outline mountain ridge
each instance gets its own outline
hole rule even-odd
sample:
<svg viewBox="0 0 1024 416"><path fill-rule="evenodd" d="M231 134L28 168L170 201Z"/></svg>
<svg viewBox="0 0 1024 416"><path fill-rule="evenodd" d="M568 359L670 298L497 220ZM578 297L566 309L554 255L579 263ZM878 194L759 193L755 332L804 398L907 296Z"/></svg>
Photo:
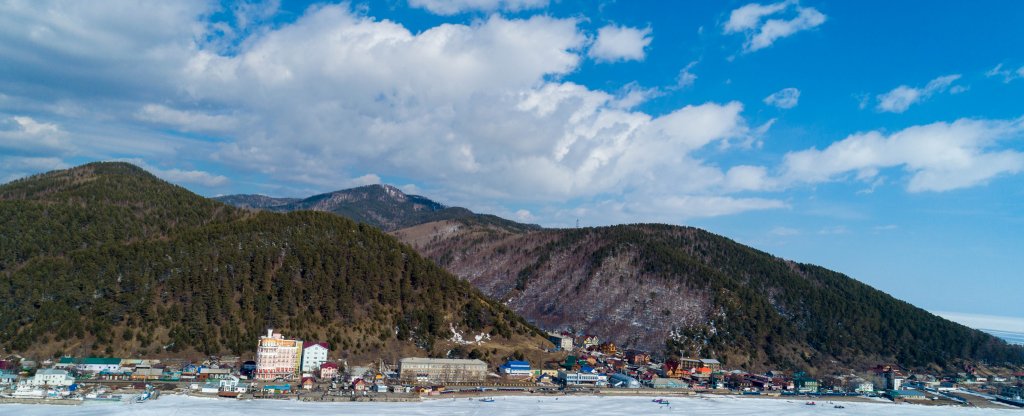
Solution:
<svg viewBox="0 0 1024 416"><path fill-rule="evenodd" d="M520 229L541 227L531 224L522 224L491 215L475 213L465 208L448 206L423 196L407 194L394 186L385 184L375 184L323 193L304 198L276 198L263 195L247 195L243 194L218 196L213 199L238 207L279 212L287 212L307 210L329 212L388 231L392 231L434 221L455 219L495 223L502 223L508 227Z"/></svg>
<svg viewBox="0 0 1024 416"><path fill-rule="evenodd" d="M0 350L51 358L66 353L101 355L238 354L253 351L259 337L269 326L300 339L327 340L341 357L396 360L405 355L445 356L461 343L453 341L455 333L488 335L479 356L493 361L517 351L535 354L549 342L519 316L378 229L322 212L255 212L233 208L164 182L133 164L102 162L51 172L0 185L0 295Z"/></svg>
<svg viewBox="0 0 1024 416"><path fill-rule="evenodd" d="M717 357L728 364L764 369L775 367L808 368L861 367L883 362L898 362L917 367L949 367L961 360L985 360L1012 365L1024 364L1024 348L1010 346L1003 340L934 315L840 273L817 266L786 260L700 229L659 224L634 224L576 229L543 229L518 232L442 220L401 230L392 233L457 276L462 277L541 327L600 335L623 346L663 351L669 354Z"/></svg>

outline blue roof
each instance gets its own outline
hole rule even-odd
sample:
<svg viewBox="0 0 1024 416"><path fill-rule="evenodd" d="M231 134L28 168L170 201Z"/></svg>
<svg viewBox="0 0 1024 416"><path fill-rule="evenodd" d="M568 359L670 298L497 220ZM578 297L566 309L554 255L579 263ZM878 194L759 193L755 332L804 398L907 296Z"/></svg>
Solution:
<svg viewBox="0 0 1024 416"><path fill-rule="evenodd" d="M510 360L501 366L501 368L520 369L530 369L530 365L527 361Z"/></svg>
<svg viewBox="0 0 1024 416"><path fill-rule="evenodd" d="M589 366L584 365L582 366L581 367L580 372L589 373L593 373L594 371L594 369L593 368Z"/></svg>

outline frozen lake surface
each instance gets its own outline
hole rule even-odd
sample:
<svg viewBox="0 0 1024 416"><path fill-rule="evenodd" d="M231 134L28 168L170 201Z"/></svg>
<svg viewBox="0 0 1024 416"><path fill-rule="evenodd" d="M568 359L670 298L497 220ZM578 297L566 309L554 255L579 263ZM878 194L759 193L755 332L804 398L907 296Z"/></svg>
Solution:
<svg viewBox="0 0 1024 416"><path fill-rule="evenodd" d="M418 403L310 403L291 401L242 401L171 396L164 396L158 400L140 404L126 404L90 402L80 406L18 405L0 405L0 414L19 415L96 415L142 415L277 416L285 414L352 415L478 415L487 416L510 415L536 416L541 415L572 415L576 416L685 414L690 415L869 415L875 416L896 415L971 415L1024 415L1024 411L1016 409L983 409L883 403L841 403L846 409L837 409L821 400L817 406L805 405L803 400L796 400L738 397L671 397L669 406L653 403L651 398L613 397L496 397L495 402L487 403L472 398L429 400Z"/></svg>

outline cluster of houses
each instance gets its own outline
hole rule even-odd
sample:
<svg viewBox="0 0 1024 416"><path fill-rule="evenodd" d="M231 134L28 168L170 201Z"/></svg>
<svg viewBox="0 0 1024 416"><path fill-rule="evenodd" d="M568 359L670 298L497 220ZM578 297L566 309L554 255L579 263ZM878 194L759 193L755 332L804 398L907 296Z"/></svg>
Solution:
<svg viewBox="0 0 1024 416"><path fill-rule="evenodd" d="M63 357L56 361L0 360L0 396L43 389L68 394L82 381L102 381L140 383L180 383L197 393L233 398L248 393L267 396L306 390L347 391L351 395L387 392L437 391L440 386L466 386L516 383L521 386L623 388L684 389L688 391L717 391L750 394L879 394L898 400L918 400L962 387L995 383L1002 393L1020 399L1024 373L1018 373L1010 378L980 376L970 367L962 373L943 377L920 374L906 375L903 369L890 365L881 365L859 376L849 375L818 379L801 372L773 371L758 373L725 369L717 359L704 357L671 358L659 361L646 352L634 350L621 351L612 342L602 342L596 335L576 336L565 333L550 333L549 338L556 350L567 352L565 359L534 364L524 360L510 360L495 369L482 360L410 357L399 360L396 370L381 363L377 368L353 367L329 359L329 345L325 342L306 342L270 330L259 339L254 361L243 361L238 357L213 357L200 363L176 360L125 359L109 357Z"/></svg>
<svg viewBox="0 0 1024 416"><path fill-rule="evenodd" d="M681 389L697 391L717 391L751 394L824 394L881 395L897 400L921 400L966 387L973 389L989 389L993 395L1012 396L1024 388L1024 373L1017 373L1011 378L994 376L990 378L979 375L973 367L965 368L964 372L939 377L927 374L906 374L904 370L892 365L880 365L858 375L838 375L819 379L799 371L771 371L756 373L740 370L726 370L717 359L696 357L670 358L659 362L646 352L631 350L619 351L613 343L600 341L597 336L587 335L576 337L568 333L549 333L549 339L558 350L571 352L563 362L546 362L542 369L530 369L528 363L512 360L500 368L503 375L543 382L548 381L566 386L591 385L597 387L630 388Z"/></svg>

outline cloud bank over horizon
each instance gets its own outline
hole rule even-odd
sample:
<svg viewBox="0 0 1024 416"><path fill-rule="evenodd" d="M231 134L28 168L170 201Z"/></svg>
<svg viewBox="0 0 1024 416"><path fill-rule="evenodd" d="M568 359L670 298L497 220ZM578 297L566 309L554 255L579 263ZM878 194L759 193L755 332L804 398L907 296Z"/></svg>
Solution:
<svg viewBox="0 0 1024 416"><path fill-rule="evenodd" d="M368 177L412 183L444 200L511 215L529 205L536 221L552 225L583 214L601 223L644 221L672 222L791 207L785 191L830 182L871 182L905 176L909 192L941 192L978 186L1024 170L1022 154L1008 145L1021 136L1021 119L960 119L905 126L894 134L880 129L827 139L824 148L792 148L776 159L754 158L777 119L751 121L748 108L740 99L686 99L651 112L648 102L695 87L697 60L687 60L671 84L645 88L634 80L618 89L588 85L571 79L592 66L610 67L645 62L657 35L654 27L610 23L587 27L581 17L555 17L543 11L551 4L543 0L500 0L444 2L417 0L408 5L442 16L477 13L477 18L413 30L398 21L375 18L364 9L350 4L315 4L288 21L275 21L280 3L244 3L227 11L202 0L152 6L120 1L97 5L72 4L59 10L40 3L5 3L0 36L3 54L11 64L0 69L0 148L4 149L2 178L10 179L82 160L133 160L172 181L223 194L245 181L230 172L259 176L267 193L293 195L363 184ZM776 41L826 23L823 12L792 0L768 4L751 3L731 11L723 27L724 34L746 34L746 52L762 50ZM956 91L959 74L938 77L919 89L903 85L877 97L879 111L899 113L937 93ZM766 105L792 111L801 99L801 89L788 86L760 100ZM502 12L527 13L520 17L505 17Z"/></svg>

